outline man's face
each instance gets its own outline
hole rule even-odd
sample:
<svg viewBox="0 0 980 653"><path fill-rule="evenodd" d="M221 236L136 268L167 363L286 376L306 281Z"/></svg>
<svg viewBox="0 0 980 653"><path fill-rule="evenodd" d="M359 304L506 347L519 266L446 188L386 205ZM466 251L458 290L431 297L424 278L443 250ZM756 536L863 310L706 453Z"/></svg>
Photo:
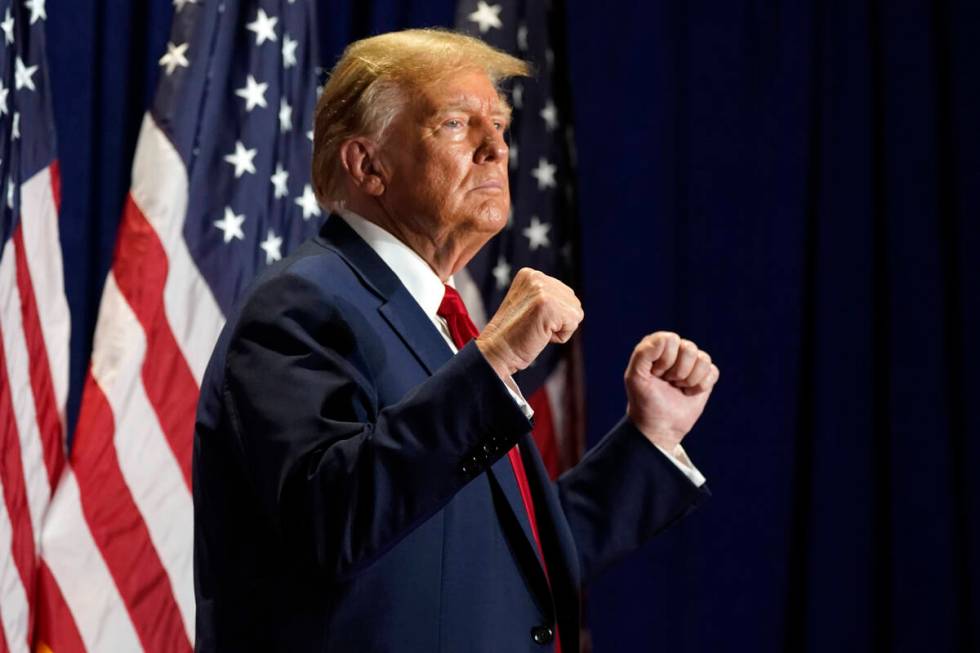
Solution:
<svg viewBox="0 0 980 653"><path fill-rule="evenodd" d="M509 121L509 110L484 72L472 71L453 75L422 88L392 122L382 148L388 180L382 200L389 214L406 227L442 242L448 240L477 242L479 247L506 225L510 207L508 176L508 150L504 137Z"/></svg>

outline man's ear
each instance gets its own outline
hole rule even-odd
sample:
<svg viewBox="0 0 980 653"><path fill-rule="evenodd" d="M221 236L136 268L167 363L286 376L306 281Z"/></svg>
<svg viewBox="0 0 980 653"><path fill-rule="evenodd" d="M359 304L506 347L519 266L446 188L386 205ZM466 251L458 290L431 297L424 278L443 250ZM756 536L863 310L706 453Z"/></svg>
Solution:
<svg viewBox="0 0 980 653"><path fill-rule="evenodd" d="M352 184L368 195L379 196L384 193L386 186L383 169L378 160L378 151L377 144L367 138L352 138L345 141L340 145L339 152L341 163L347 173Z"/></svg>

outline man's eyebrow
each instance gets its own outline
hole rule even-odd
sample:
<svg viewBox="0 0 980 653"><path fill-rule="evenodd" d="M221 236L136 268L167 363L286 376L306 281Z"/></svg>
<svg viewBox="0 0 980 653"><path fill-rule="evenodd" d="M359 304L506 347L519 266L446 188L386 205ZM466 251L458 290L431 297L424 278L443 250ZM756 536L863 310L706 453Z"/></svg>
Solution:
<svg viewBox="0 0 980 653"><path fill-rule="evenodd" d="M467 111L479 108L479 104L474 102L460 101L455 101L443 105L434 111L434 115L439 115L455 111ZM502 99L491 113L491 115L498 116L502 116L510 120L512 113L512 107Z"/></svg>

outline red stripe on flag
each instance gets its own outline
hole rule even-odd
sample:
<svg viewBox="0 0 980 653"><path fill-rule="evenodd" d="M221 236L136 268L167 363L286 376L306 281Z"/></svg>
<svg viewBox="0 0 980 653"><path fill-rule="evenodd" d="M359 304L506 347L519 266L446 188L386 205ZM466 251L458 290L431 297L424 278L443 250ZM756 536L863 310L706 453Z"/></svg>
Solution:
<svg viewBox="0 0 980 653"><path fill-rule="evenodd" d="M31 611L27 632L30 639L34 607L33 599L36 564L33 528L30 517L21 457L21 450L10 387L3 342L0 337L0 404L0 477L2 477L4 498L11 525L11 555L20 576Z"/></svg>
<svg viewBox="0 0 980 653"><path fill-rule="evenodd" d="M534 412L534 422L532 433L545 466L552 480L556 478L560 472L560 459L553 418L550 404L546 389L542 386L527 399Z"/></svg>
<svg viewBox="0 0 980 653"><path fill-rule="evenodd" d="M86 653L85 647L72 614L54 577L43 560L40 565L38 576L39 607L37 618L37 635L35 639L38 648L45 646L55 653Z"/></svg>
<svg viewBox="0 0 980 653"><path fill-rule="evenodd" d="M9 649L6 638L6 634L3 627L2 621L0 621L0 653L8 653ZM1 605L0 609L2 609Z"/></svg>
<svg viewBox="0 0 980 653"><path fill-rule="evenodd" d="M58 160L54 160L49 166L50 180L53 197L57 212L60 214L61 202L61 188L60 165Z"/></svg>
<svg viewBox="0 0 980 653"><path fill-rule="evenodd" d="M127 199L120 228L113 266L113 270L119 289L133 310L146 335L147 349L141 373L145 389L167 440L182 470L188 489L192 488L191 469L194 423L199 390L192 373L174 337L165 313L164 288L168 272L168 260L158 236L130 195Z"/></svg>
<svg viewBox="0 0 980 653"><path fill-rule="evenodd" d="M52 494L64 464L63 432L53 385L48 355L41 327L37 304L26 256L21 225L18 225L13 235L17 284L21 302L21 314L24 334L28 355L31 387L35 406L36 418L42 444L44 461Z"/></svg>
<svg viewBox="0 0 980 653"><path fill-rule="evenodd" d="M113 440L115 426L110 406L102 390L89 372L86 381L71 460L79 485L82 507L88 525L127 608L144 649L148 651L191 651L192 647L184 628L171 584L154 547L149 534L122 474Z"/></svg>

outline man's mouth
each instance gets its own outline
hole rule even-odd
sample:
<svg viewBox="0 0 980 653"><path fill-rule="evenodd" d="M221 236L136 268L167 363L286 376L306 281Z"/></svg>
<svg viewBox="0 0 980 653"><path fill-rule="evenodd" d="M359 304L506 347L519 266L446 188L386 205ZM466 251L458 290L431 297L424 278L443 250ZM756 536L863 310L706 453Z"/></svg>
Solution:
<svg viewBox="0 0 980 653"><path fill-rule="evenodd" d="M502 182L499 180L490 180L478 185L471 190L476 191L496 191L498 192L503 191L504 187Z"/></svg>

